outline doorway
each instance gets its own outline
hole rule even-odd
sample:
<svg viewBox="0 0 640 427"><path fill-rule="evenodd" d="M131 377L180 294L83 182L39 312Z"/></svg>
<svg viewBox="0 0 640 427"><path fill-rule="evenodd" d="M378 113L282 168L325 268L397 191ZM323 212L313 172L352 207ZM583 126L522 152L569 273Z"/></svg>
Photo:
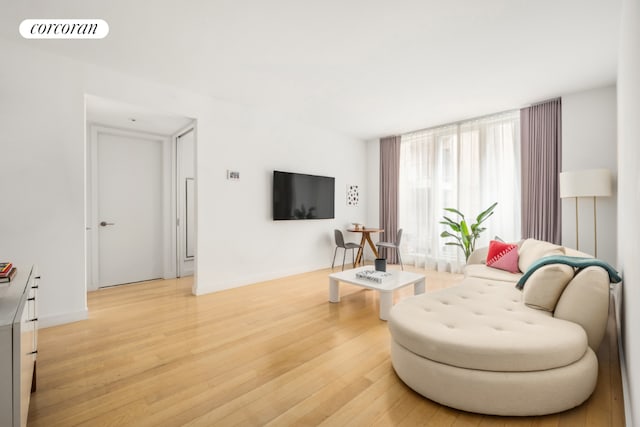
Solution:
<svg viewBox="0 0 640 427"><path fill-rule="evenodd" d="M98 287L103 287L162 278L164 274L162 262L164 238L163 221L164 194L169 189L163 188L163 150L166 142L161 138L150 135L127 133L105 129L96 132L97 219L97 229L98 249L96 276Z"/></svg>
<svg viewBox="0 0 640 427"><path fill-rule="evenodd" d="M195 168L196 128L194 119L161 113L86 94L87 143L86 206L86 229L87 291L95 290L101 287L193 274L195 261ZM179 179L183 179L184 189L178 184ZM179 242L184 242L184 249L180 251ZM191 169L186 168L191 155ZM175 225L184 222L184 229ZM182 232L185 239L177 237ZM179 143L183 148L178 150Z"/></svg>

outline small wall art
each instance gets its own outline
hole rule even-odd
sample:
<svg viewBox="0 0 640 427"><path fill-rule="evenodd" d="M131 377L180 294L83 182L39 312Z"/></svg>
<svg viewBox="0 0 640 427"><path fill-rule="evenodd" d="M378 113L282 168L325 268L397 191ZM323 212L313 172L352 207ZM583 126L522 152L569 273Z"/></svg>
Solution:
<svg viewBox="0 0 640 427"><path fill-rule="evenodd" d="M350 206L357 207L359 203L359 189L358 185L347 185L347 194L346 192L347 200L347 206Z"/></svg>

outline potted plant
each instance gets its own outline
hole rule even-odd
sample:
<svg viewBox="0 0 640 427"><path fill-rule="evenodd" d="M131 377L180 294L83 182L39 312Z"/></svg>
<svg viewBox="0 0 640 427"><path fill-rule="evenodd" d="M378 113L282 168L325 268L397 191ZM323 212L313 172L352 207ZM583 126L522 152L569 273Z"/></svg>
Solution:
<svg viewBox="0 0 640 427"><path fill-rule="evenodd" d="M497 201L476 217L475 223L468 225L464 215L459 210L452 208L445 208L445 211L452 212L458 216L459 221L455 221L445 215L440 223L448 226L454 233L444 230L439 237L451 237L457 240L444 243L447 245L458 246L464 251L465 263L471 254L475 249L475 241L486 228L479 226L492 215L497 203Z"/></svg>

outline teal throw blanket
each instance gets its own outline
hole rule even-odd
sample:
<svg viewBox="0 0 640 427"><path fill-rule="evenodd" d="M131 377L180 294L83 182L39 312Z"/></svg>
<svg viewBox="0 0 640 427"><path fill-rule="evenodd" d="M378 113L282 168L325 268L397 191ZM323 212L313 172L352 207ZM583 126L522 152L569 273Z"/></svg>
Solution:
<svg viewBox="0 0 640 427"><path fill-rule="evenodd" d="M523 289L526 281L537 269L546 265L553 264L564 264L575 268L582 269L591 266L597 266L606 270L612 283L617 283L622 280L617 271L609 264L601 260L593 258L575 257L560 255L554 255L541 258L535 261L518 281L515 288Z"/></svg>

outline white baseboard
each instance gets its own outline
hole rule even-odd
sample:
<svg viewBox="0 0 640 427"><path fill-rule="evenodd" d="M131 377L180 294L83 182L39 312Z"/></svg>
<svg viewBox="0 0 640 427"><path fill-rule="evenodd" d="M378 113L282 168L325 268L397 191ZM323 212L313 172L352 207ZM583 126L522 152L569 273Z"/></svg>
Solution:
<svg viewBox="0 0 640 427"><path fill-rule="evenodd" d="M310 265L289 269L252 275L241 276L237 276L232 279L222 280L218 282L203 280L202 278L207 272L202 273L196 277L194 284L194 289L193 293L198 296L223 290L235 288L280 278L322 269L330 267L330 265L319 265Z"/></svg>
<svg viewBox="0 0 640 427"><path fill-rule="evenodd" d="M631 399L630 392L627 379L627 372L625 359L621 342L619 338L618 342L619 360L621 372L623 393L623 399L625 415L625 423L626 427L634 427L632 410L630 401Z"/></svg>
<svg viewBox="0 0 640 427"><path fill-rule="evenodd" d="M48 316L40 316L38 320L38 328L46 328L50 327L78 321L85 320L88 318L88 309L78 311Z"/></svg>
<svg viewBox="0 0 640 427"><path fill-rule="evenodd" d="M618 350L619 362L621 373L623 396L623 400L625 415L625 423L626 427L634 427L633 418L633 414L631 404L631 398L628 380L625 355L622 341L621 330L622 284L623 283L611 284L611 292L614 302Z"/></svg>

